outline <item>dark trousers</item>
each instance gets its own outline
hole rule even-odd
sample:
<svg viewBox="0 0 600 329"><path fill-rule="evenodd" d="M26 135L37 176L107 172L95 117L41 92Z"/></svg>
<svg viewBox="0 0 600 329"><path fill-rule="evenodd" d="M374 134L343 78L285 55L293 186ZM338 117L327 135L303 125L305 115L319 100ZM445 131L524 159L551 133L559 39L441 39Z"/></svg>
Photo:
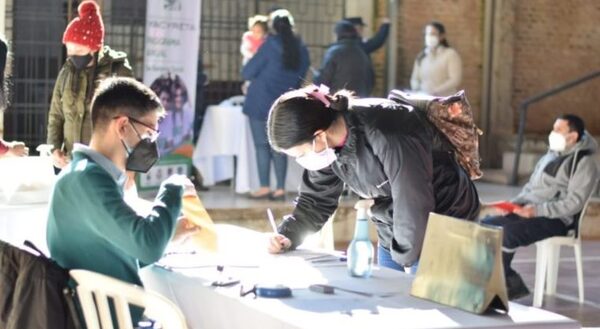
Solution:
<svg viewBox="0 0 600 329"><path fill-rule="evenodd" d="M503 261L505 276L507 277L516 273L511 267L511 263L517 248L529 245L553 236L565 236L568 232L568 227L559 219L554 219L542 217L528 218L523 218L514 214L510 214L505 216L489 217L481 221L485 224L502 227L503 229Z"/></svg>

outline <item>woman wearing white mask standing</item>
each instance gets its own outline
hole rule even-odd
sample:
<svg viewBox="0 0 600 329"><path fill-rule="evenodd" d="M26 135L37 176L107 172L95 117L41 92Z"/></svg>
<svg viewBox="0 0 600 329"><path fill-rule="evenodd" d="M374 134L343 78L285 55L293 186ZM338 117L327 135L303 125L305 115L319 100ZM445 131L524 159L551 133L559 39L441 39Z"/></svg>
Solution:
<svg viewBox="0 0 600 329"><path fill-rule="evenodd" d="M436 96L448 96L457 92L461 83L462 77L462 62L460 56L456 50L450 47L445 34L445 28L443 24L434 21L425 26L425 48L420 52L415 61L411 78L411 88L413 91Z"/></svg>
<svg viewBox="0 0 600 329"><path fill-rule="evenodd" d="M311 86L286 93L276 100L270 111L267 123L269 142L274 149L296 158L297 162L306 168L293 214L285 219L278 230L279 234L271 237L269 250L274 253L297 247L306 235L319 230L338 206L338 199L345 183L362 198L375 200L371 212L378 231L379 243L379 265L401 270L416 264L420 255L429 212L435 212L470 220L474 220L480 207L475 187L440 134L424 116L423 111L411 111L403 105L387 99L354 99L346 90L330 95L326 87Z"/></svg>

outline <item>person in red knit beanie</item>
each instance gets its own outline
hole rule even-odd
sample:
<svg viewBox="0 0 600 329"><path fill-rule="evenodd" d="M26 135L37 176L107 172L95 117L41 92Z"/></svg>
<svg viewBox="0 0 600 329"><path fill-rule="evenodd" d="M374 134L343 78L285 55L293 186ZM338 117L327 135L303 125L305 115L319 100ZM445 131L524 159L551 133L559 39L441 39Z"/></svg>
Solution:
<svg viewBox="0 0 600 329"><path fill-rule="evenodd" d="M53 146L53 158L55 167L62 170L70 161L71 154L76 144L89 144L92 131L90 104L95 89L103 79L113 76L133 77L132 69L127 59L127 53L113 50L104 44L105 31L100 8L96 2L88 0L82 2L78 7L78 16L69 23L64 32L62 41L67 50L67 59L60 71L55 84L48 118L47 143Z"/></svg>
<svg viewBox="0 0 600 329"><path fill-rule="evenodd" d="M72 20L68 25L63 35L63 44L69 46L69 43L86 47L92 52L96 52L102 48L104 41L104 25L100 14L100 10L97 4L93 1L83 1L78 9L79 16Z"/></svg>

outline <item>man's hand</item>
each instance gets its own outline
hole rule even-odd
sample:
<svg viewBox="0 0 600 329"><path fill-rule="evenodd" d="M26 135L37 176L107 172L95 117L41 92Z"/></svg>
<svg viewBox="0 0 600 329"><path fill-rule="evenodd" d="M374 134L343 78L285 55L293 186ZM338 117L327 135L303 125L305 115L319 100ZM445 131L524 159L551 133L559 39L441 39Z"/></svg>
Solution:
<svg viewBox="0 0 600 329"><path fill-rule="evenodd" d="M64 168L69 162L69 160L66 155L63 151L59 149L55 149L52 153L53 161L54 166L60 169Z"/></svg>
<svg viewBox="0 0 600 329"><path fill-rule="evenodd" d="M28 156L29 152L29 148L22 142L18 142L14 141L10 143L7 143L8 148L7 154L12 156L21 157Z"/></svg>
<svg viewBox="0 0 600 329"><path fill-rule="evenodd" d="M536 213L535 208L533 205L526 205L521 208L517 209L515 209L514 213L519 216L523 218L532 218L536 217Z"/></svg>
<svg viewBox="0 0 600 329"><path fill-rule="evenodd" d="M479 218L484 218L489 216L492 217L501 216L505 216L509 214L509 212L498 207L494 206L494 203L482 203L481 206L480 211Z"/></svg>
<svg viewBox="0 0 600 329"><path fill-rule="evenodd" d="M270 234L269 237L269 242L268 251L273 254L281 253L287 251L291 246L291 240L290 240L286 237L280 234Z"/></svg>
<svg viewBox="0 0 600 329"><path fill-rule="evenodd" d="M184 243L187 239L200 231L202 228L196 225L185 217L180 217L178 220L174 235L171 241L174 243Z"/></svg>
<svg viewBox="0 0 600 329"><path fill-rule="evenodd" d="M169 177L161 184L166 185L171 185L180 186L184 189L184 193L183 196L197 195L194 185L189 178L183 175L176 174Z"/></svg>

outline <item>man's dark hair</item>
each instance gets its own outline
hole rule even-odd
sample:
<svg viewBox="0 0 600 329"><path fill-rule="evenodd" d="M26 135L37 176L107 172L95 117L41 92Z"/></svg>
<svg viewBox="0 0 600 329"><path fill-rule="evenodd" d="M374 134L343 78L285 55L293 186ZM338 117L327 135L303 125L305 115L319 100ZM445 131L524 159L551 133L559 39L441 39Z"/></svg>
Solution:
<svg viewBox="0 0 600 329"><path fill-rule="evenodd" d="M578 133L578 137L577 141L581 140L584 134L585 129L584 122L579 116L572 114L564 114L560 116L559 115L558 119L566 120L568 123L570 133L571 132L576 132Z"/></svg>
<svg viewBox="0 0 600 329"><path fill-rule="evenodd" d="M138 119L156 110L160 115L164 115L164 110L160 102L160 100L150 88L132 78L116 77L104 80L97 89L94 95L91 106L92 124L94 130L105 125L117 116L126 116Z"/></svg>

